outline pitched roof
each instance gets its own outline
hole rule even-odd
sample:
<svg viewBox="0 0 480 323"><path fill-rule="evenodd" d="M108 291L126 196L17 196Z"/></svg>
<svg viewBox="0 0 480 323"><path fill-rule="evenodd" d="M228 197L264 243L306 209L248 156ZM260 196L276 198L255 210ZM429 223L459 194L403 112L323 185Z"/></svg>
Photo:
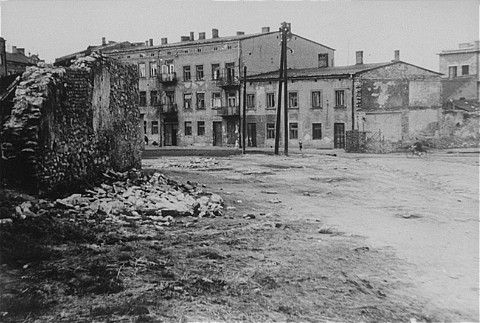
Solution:
<svg viewBox="0 0 480 323"><path fill-rule="evenodd" d="M401 61L392 61L390 62L363 64L359 64L344 66L339 66L320 68L288 69L288 77L292 78L335 77L347 77L369 71L375 69L401 63L416 67L429 72L441 75L440 73L433 71L408 63ZM275 71L248 76L249 80L272 79L278 79L279 71Z"/></svg>
<svg viewBox="0 0 480 323"><path fill-rule="evenodd" d="M122 41L124 42L111 42L107 44L103 45L92 45L88 46L85 50L80 51L60 57L55 59L55 63L57 64L60 62L68 61L75 58L88 55L93 51L99 50L102 51L109 50L117 48L121 48L133 46L133 44L127 41Z"/></svg>
<svg viewBox="0 0 480 323"><path fill-rule="evenodd" d="M242 35L237 35L221 37L204 39L198 39L191 41L190 40L152 46L148 46L143 43L137 43L139 44L130 48L115 49L110 52L116 52L135 51L140 49L145 50L157 49L198 45L216 43L243 40L251 38L260 37L277 33L280 31L272 31L274 32L258 33ZM309 41L318 45L334 50L333 48L327 46L303 37L299 36L295 34L291 34L304 40Z"/></svg>
<svg viewBox="0 0 480 323"><path fill-rule="evenodd" d="M7 62L12 62L24 64L29 65L34 64L28 57L20 53L12 53L6 52L6 58Z"/></svg>

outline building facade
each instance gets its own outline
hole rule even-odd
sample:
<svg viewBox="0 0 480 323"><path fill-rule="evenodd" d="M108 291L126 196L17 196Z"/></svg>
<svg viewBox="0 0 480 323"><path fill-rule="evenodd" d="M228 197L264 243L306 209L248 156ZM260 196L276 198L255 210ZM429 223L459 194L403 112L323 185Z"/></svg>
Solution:
<svg viewBox="0 0 480 323"><path fill-rule="evenodd" d="M480 48L480 40L468 43L460 43L458 49L450 50L445 50L439 53L439 71L443 74L442 85L442 96L443 102L455 101L461 99L474 100L478 101L480 97L480 75L479 70Z"/></svg>
<svg viewBox="0 0 480 323"><path fill-rule="evenodd" d="M363 52L357 52L357 61L356 65L303 69L293 69L288 71L288 127L289 145L296 148L301 140L304 147L319 148L345 148L346 130L357 130L366 131L369 136L378 136L393 143L412 139L431 124L439 120L441 103L440 96L441 87L440 74L399 60L399 52L396 51L394 60L386 63L363 64ZM251 76L248 80L247 97L247 141L249 146L274 147L277 94L278 88L278 71ZM281 141L283 136L283 119L281 133Z"/></svg>
<svg viewBox="0 0 480 323"><path fill-rule="evenodd" d="M153 40L147 41L144 45L108 51L108 55L137 65L139 70L140 107L142 115L145 141L148 145L169 146L233 146L239 145L240 125L240 91L243 66L247 67L247 76L278 69L280 58L280 32L270 32L269 27L263 27L261 33L247 35L240 31L234 36L220 37L217 29L213 29L211 37L207 39L204 32L199 33L197 39L192 31L189 36L182 36L180 42L169 44L167 38L162 38L160 45L153 46ZM288 46L293 50L288 55L289 66L293 68L302 68L334 65L334 49L293 34Z"/></svg>

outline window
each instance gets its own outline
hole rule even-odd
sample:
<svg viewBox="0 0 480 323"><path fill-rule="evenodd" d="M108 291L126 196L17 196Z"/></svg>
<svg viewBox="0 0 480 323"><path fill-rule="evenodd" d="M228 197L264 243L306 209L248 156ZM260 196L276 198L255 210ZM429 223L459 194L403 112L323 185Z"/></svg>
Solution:
<svg viewBox="0 0 480 323"><path fill-rule="evenodd" d="M462 75L469 75L469 65L463 65L462 68Z"/></svg>
<svg viewBox="0 0 480 323"><path fill-rule="evenodd" d="M221 106L221 93L219 92L213 92L212 95L212 107L215 108L220 108Z"/></svg>
<svg viewBox="0 0 480 323"><path fill-rule="evenodd" d="M449 78L452 78L457 77L457 67L455 66L450 66L448 70L449 74Z"/></svg>
<svg viewBox="0 0 480 323"><path fill-rule="evenodd" d="M213 64L211 65L212 71L212 80L218 80L220 76L220 64Z"/></svg>
<svg viewBox="0 0 480 323"><path fill-rule="evenodd" d="M204 74L203 65L196 65L196 80L203 80L204 78Z"/></svg>
<svg viewBox="0 0 480 323"><path fill-rule="evenodd" d="M139 69L139 76L144 78L145 76L146 78L146 68L145 63L141 63L138 65Z"/></svg>
<svg viewBox="0 0 480 323"><path fill-rule="evenodd" d="M273 93L267 93L267 108L275 108L275 94Z"/></svg>
<svg viewBox="0 0 480 323"><path fill-rule="evenodd" d="M147 132L147 121L143 121L143 124L144 134L148 133Z"/></svg>
<svg viewBox="0 0 480 323"><path fill-rule="evenodd" d="M335 107L343 107L345 106L344 95L344 90L336 90L335 93Z"/></svg>
<svg viewBox="0 0 480 323"><path fill-rule="evenodd" d="M146 91L140 91L140 100L139 105L142 106L146 106Z"/></svg>
<svg viewBox="0 0 480 323"><path fill-rule="evenodd" d="M317 140L322 139L322 130L321 123L312 123L312 138L313 140Z"/></svg>
<svg viewBox="0 0 480 323"><path fill-rule="evenodd" d="M159 129L158 125L159 127L158 121L153 121L151 122L152 130L151 128L152 132L151 132L153 136L153 134L157 134L159 133Z"/></svg>
<svg viewBox="0 0 480 323"><path fill-rule="evenodd" d="M151 106L155 106L158 105L158 98L157 91L151 91L150 94L150 104Z"/></svg>
<svg viewBox="0 0 480 323"><path fill-rule="evenodd" d="M185 93L184 96L184 109L191 109L192 107L192 94L188 93Z"/></svg>
<svg viewBox="0 0 480 323"><path fill-rule="evenodd" d="M157 63L155 62L150 62L150 77L153 77L157 75Z"/></svg>
<svg viewBox="0 0 480 323"><path fill-rule="evenodd" d="M322 100L321 91L312 91L312 96L311 100L312 104L312 108L322 108Z"/></svg>
<svg viewBox="0 0 480 323"><path fill-rule="evenodd" d="M246 99L246 105L248 109L255 109L255 94L247 94Z"/></svg>
<svg viewBox="0 0 480 323"><path fill-rule="evenodd" d="M205 122L203 121L198 121L197 124L197 134L198 136L202 136L205 135Z"/></svg>
<svg viewBox="0 0 480 323"><path fill-rule="evenodd" d="M298 108L298 93L296 92L289 92L289 108L293 109Z"/></svg>
<svg viewBox="0 0 480 323"><path fill-rule="evenodd" d="M290 139L298 139L298 123L290 123L289 126L289 135Z"/></svg>
<svg viewBox="0 0 480 323"><path fill-rule="evenodd" d="M229 92L227 96L227 100L229 108L230 107L236 107L237 103L236 105L236 96L235 92Z"/></svg>
<svg viewBox="0 0 480 323"><path fill-rule="evenodd" d="M328 54L326 53L324 54L318 54L318 67L320 68L324 67L328 67Z"/></svg>
<svg viewBox="0 0 480 323"><path fill-rule="evenodd" d="M192 122L190 121L185 121L184 126L185 124L185 135L187 136L191 136L192 134Z"/></svg>
<svg viewBox="0 0 480 323"><path fill-rule="evenodd" d="M266 125L267 139L274 139L275 137L275 123L267 123Z"/></svg>
<svg viewBox="0 0 480 323"><path fill-rule="evenodd" d="M235 63L227 63L225 64L226 74L227 82L233 82L235 79Z"/></svg>
<svg viewBox="0 0 480 323"><path fill-rule="evenodd" d="M184 81L190 81L191 79L191 70L190 66L184 66L183 69L183 77Z"/></svg>
<svg viewBox="0 0 480 323"><path fill-rule="evenodd" d="M196 108L199 109L205 109L205 93L197 93L196 96Z"/></svg>

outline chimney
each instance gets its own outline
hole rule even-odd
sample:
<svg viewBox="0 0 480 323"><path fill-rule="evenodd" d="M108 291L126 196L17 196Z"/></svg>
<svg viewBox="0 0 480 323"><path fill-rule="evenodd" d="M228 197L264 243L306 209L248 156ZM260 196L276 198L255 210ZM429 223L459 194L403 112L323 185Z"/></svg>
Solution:
<svg viewBox="0 0 480 323"><path fill-rule="evenodd" d="M181 42L185 42L190 40L190 37L188 36L181 36Z"/></svg>
<svg viewBox="0 0 480 323"><path fill-rule="evenodd" d="M363 64L363 51L356 51L356 65L360 65Z"/></svg>
<svg viewBox="0 0 480 323"><path fill-rule="evenodd" d="M266 33L270 32L270 27L262 27L261 30L262 33Z"/></svg>
<svg viewBox="0 0 480 323"><path fill-rule="evenodd" d="M212 29L212 38L217 38L219 37L219 33L218 29Z"/></svg>
<svg viewBox="0 0 480 323"><path fill-rule="evenodd" d="M12 52L13 54L17 53L17 47L16 46L12 46Z"/></svg>
<svg viewBox="0 0 480 323"><path fill-rule="evenodd" d="M106 45L106 37L102 37L102 45Z"/></svg>
<svg viewBox="0 0 480 323"><path fill-rule="evenodd" d="M399 50L395 50L394 53L394 61L399 61L400 59L400 52Z"/></svg>
<svg viewBox="0 0 480 323"><path fill-rule="evenodd" d="M190 41L194 41L195 40L194 37L194 32L190 32Z"/></svg>
<svg viewBox="0 0 480 323"><path fill-rule="evenodd" d="M236 34L238 36L246 34L242 31L237 31Z"/></svg>
<svg viewBox="0 0 480 323"><path fill-rule="evenodd" d="M145 46L148 46L149 44L148 40L145 41Z"/></svg>
<svg viewBox="0 0 480 323"><path fill-rule="evenodd" d="M23 55L25 55L25 48L17 48L17 53L19 53Z"/></svg>
<svg viewBox="0 0 480 323"><path fill-rule="evenodd" d="M153 39L149 39L149 46L153 46Z"/></svg>
<svg viewBox="0 0 480 323"><path fill-rule="evenodd" d="M199 38L200 40L204 40L206 36L206 33L204 32L199 32Z"/></svg>
<svg viewBox="0 0 480 323"><path fill-rule="evenodd" d="M164 37L166 38L161 38L161 45L165 45L168 44L168 38Z"/></svg>

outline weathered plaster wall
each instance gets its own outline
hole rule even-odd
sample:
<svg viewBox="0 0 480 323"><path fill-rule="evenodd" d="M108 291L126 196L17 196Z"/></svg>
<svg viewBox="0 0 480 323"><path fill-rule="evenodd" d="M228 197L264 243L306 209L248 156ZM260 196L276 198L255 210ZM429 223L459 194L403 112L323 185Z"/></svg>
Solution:
<svg viewBox="0 0 480 323"><path fill-rule="evenodd" d="M477 100L479 99L478 88L478 80L474 75L469 77L460 77L449 79L442 79L442 101L447 102L450 100L457 100L461 98Z"/></svg>
<svg viewBox="0 0 480 323"><path fill-rule="evenodd" d="M361 98L357 103L357 108L362 111L387 110L393 110L411 108L439 107L441 104L441 89L440 76L429 71L400 62L395 64L363 73L356 77L356 85L360 86Z"/></svg>
<svg viewBox="0 0 480 323"><path fill-rule="evenodd" d="M94 181L101 172L109 167L121 171L133 167L140 168L141 139L138 124L138 93L135 68L121 65L110 59L87 57L70 68L31 67L22 76L22 81L16 91L15 103L10 117L1 130L5 156L9 159L1 166L9 169L7 181L35 193L46 193L54 191L71 190L76 185Z"/></svg>
<svg viewBox="0 0 480 323"><path fill-rule="evenodd" d="M441 83L437 81L427 80L410 80L408 83L408 105L411 107L426 107L439 106L441 105L441 101L439 93L441 93Z"/></svg>
<svg viewBox="0 0 480 323"><path fill-rule="evenodd" d="M295 109L289 108L289 123L298 123L298 138L301 139L304 147L319 148L333 148L334 128L335 123L345 123L345 130L351 129L351 113L352 79L322 79L314 80L310 80L296 80L288 83L288 92L297 92L298 98L298 108ZM278 82L251 82L247 88L247 93L255 94L255 109L251 109L247 110L247 116L265 116L264 123L257 124L257 135L260 127L266 134L266 123L275 123L276 117L276 108L267 108L267 93L274 93L276 105L278 98ZM335 108L335 90L345 90L345 107L341 108ZM322 108L317 108L312 107L312 91L320 91L322 94ZM322 127L322 139L312 139L312 123L321 123ZM265 146L269 147L274 145L274 139L264 139ZM283 141L283 98L282 98L281 141ZM289 139L289 142L292 147L298 147L298 139Z"/></svg>
<svg viewBox="0 0 480 323"><path fill-rule="evenodd" d="M259 37L249 38L241 41L241 64L248 67L247 72L249 75L278 70L280 59L280 45L281 37L279 32L262 35ZM293 35L288 42L288 46L294 52L287 51L287 59L289 68L293 69L298 68L318 67L318 54L328 54L329 66L334 66L334 50L317 43L305 39L299 36Z"/></svg>

